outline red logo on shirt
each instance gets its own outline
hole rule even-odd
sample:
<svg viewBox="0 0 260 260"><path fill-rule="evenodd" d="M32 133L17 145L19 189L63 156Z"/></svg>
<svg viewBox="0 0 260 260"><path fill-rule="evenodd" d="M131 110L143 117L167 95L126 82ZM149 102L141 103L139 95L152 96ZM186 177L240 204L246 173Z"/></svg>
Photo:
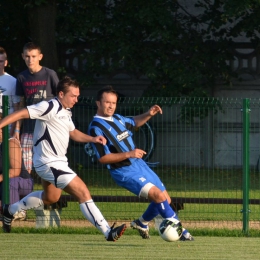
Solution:
<svg viewBox="0 0 260 260"><path fill-rule="evenodd" d="M26 87L30 87L41 86L45 86L47 85L47 81L27 81L23 83L23 86Z"/></svg>

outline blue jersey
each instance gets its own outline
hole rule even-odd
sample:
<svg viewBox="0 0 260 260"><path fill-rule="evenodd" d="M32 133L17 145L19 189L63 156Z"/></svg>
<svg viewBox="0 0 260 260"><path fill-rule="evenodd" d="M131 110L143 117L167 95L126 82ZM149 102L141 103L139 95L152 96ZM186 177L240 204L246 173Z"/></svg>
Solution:
<svg viewBox="0 0 260 260"><path fill-rule="evenodd" d="M92 144L95 150L96 154L98 158L110 153L118 153L127 152L135 149L135 145L132 137L135 127L135 123L133 119L134 118L124 117L120 115L116 114L110 119L112 120L107 120L103 118L95 116L88 129L88 134L92 136L96 136L101 135L107 139L107 143L105 147L103 145L95 143L96 144ZM134 158L130 158L121 162L109 165L108 166L109 169L116 169L125 166L131 165L132 161L137 160Z"/></svg>
<svg viewBox="0 0 260 260"><path fill-rule="evenodd" d="M91 143L95 150L97 157L99 158L107 154L127 152L136 148L132 138L135 125L133 118L127 118L117 114L115 114L111 119L95 116L89 127L88 132L89 135L94 136L102 135L106 138L107 142L106 146L96 143ZM143 187L150 183L156 186L164 192L165 187L155 172L152 171L142 159L136 158L130 158L117 163L107 165L112 177L119 186L123 187L139 196Z"/></svg>

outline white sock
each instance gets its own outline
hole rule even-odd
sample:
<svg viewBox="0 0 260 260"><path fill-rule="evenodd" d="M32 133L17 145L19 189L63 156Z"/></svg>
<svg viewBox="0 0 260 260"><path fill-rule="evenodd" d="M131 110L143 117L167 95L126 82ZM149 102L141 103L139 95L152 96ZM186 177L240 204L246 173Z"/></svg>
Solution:
<svg viewBox="0 0 260 260"><path fill-rule="evenodd" d="M183 234L185 238L189 238L190 234L189 231L184 228L182 228Z"/></svg>
<svg viewBox="0 0 260 260"><path fill-rule="evenodd" d="M139 220L143 225L148 226L149 222L150 221L145 221L142 216L139 218Z"/></svg>
<svg viewBox="0 0 260 260"><path fill-rule="evenodd" d="M83 214L87 220L88 220L105 235L106 239L107 238L110 231L111 230L109 225L98 208L95 204L93 200L90 200L80 204L80 208Z"/></svg>
<svg viewBox="0 0 260 260"><path fill-rule="evenodd" d="M37 208L42 205L43 205L42 196L43 191L36 191L29 194L25 197L19 201L11 205L10 204L9 210L10 214L14 215L16 213L21 211L25 211L33 208Z"/></svg>

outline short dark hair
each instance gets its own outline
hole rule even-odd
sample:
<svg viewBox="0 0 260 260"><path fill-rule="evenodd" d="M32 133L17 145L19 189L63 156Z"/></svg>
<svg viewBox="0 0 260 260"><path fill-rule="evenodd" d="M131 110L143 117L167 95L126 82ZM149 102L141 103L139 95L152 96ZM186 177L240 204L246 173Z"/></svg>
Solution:
<svg viewBox="0 0 260 260"><path fill-rule="evenodd" d="M99 90L98 90L97 94L96 101L101 101L103 93L112 93L116 95L118 99L118 94L111 85L107 85L103 87Z"/></svg>
<svg viewBox="0 0 260 260"><path fill-rule="evenodd" d="M60 80L57 86L57 95L59 92L63 92L65 94L69 91L69 87L72 86L76 88L79 88L79 84L76 80L69 78L71 77L65 76L64 78Z"/></svg>
<svg viewBox="0 0 260 260"><path fill-rule="evenodd" d="M2 47L0 47L0 54L5 56L5 59L7 59L7 54L4 48Z"/></svg>
<svg viewBox="0 0 260 260"><path fill-rule="evenodd" d="M23 53L25 50L29 50L29 51L37 49L41 54L41 48L37 43L31 42L29 42L25 44L23 48Z"/></svg>

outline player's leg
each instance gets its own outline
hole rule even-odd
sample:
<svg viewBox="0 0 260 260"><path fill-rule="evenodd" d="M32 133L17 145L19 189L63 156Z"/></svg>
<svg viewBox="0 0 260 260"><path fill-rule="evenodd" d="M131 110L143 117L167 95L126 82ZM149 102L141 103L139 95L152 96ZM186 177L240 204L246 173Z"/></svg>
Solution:
<svg viewBox="0 0 260 260"><path fill-rule="evenodd" d="M193 241L194 239L188 230L183 227L182 230L182 235L180 239L180 240L185 241ZM177 215L177 212L175 208L176 208L174 204L172 203L171 198L166 190L165 189L164 193L170 205L170 206L176 213ZM159 216L158 220L157 218L157 223L156 223L156 219L155 221L156 225L157 225L157 229L158 229L161 222L163 220L159 214L155 219L158 217Z"/></svg>
<svg viewBox="0 0 260 260"><path fill-rule="evenodd" d="M154 186L149 189L148 196L148 198L152 201L143 215L139 218L139 222L144 225L148 225L149 222L154 218L155 218L156 210L163 219L167 219L173 222L177 220L179 220L177 215L170 205L168 200L167 197L169 198L168 194L166 190L162 191L155 186ZM185 241L190 241L194 240L189 231L183 228L183 233L180 239L180 240ZM163 197L165 198L163 201Z"/></svg>
<svg viewBox="0 0 260 260"><path fill-rule="evenodd" d="M53 183L50 183L50 182L43 179L41 179L41 183L43 187L44 192L43 190L42 196L43 204L49 205L54 203L58 201L61 195L62 191L62 189L61 188L57 188Z"/></svg>
<svg viewBox="0 0 260 260"><path fill-rule="evenodd" d="M169 205L168 201L163 191L162 191L151 183L147 183L142 189L139 196L143 197L148 198L151 202L146 210L143 214L139 219L135 220L131 223L131 227L137 229L142 237L142 238L147 239L149 238L149 222L154 219L157 215L161 215L164 219L168 219L174 222L178 220L176 214Z"/></svg>
<svg viewBox="0 0 260 260"><path fill-rule="evenodd" d="M20 200L15 203L8 205L4 206L8 206L8 210L11 215L13 215L17 213L17 212L24 211L37 208L43 205L44 204L51 204L57 202L60 197L62 190L58 188L57 188L52 184L47 181L43 180L42 183L44 191L35 191L30 193L26 196Z"/></svg>
<svg viewBox="0 0 260 260"><path fill-rule="evenodd" d="M146 172L147 166L142 160L138 160L131 164L130 166L114 170L110 170L111 175L112 177L118 185L128 190L136 195L140 197L148 198L148 193L150 188L154 186L153 184L149 182L149 178L146 177L149 176L149 170L147 174ZM149 221L147 221L141 217L133 221L130 225L132 228L137 229L142 238L147 239L149 238L149 227L148 225ZM157 216L159 213L157 209L150 207L150 212L153 216Z"/></svg>
<svg viewBox="0 0 260 260"><path fill-rule="evenodd" d="M10 233L11 229L11 223L14 218L14 215L18 213L18 212L25 211L29 209L36 208L42 205L43 205L42 196L42 191L36 191L29 194L21 200L13 204L5 204L3 207L3 231L9 233Z"/></svg>
<svg viewBox="0 0 260 260"><path fill-rule="evenodd" d="M170 206L169 202L170 198L163 184L157 174L151 170L148 166L141 162L135 164L132 168L132 176L130 182L128 179L128 183L123 183L124 186L134 193L141 197L148 198L151 202L148 207L144 213L139 219L135 220L131 223L131 227L138 229L141 236L146 239L149 238L149 230L148 225L150 221L154 219L157 215L161 215L165 219L175 222L178 218L175 212Z"/></svg>
<svg viewBox="0 0 260 260"><path fill-rule="evenodd" d="M11 223L14 218L14 215L21 211L25 211L29 209L34 209L43 206L44 203L49 204L56 202L60 197L62 190L59 188L55 187L56 182L56 178L48 165L44 165L41 167L36 169L37 174L41 177L45 178L42 183L44 191L36 191L32 192L17 202L11 205L7 204L3 206L3 231L9 233L10 233L11 229Z"/></svg>
<svg viewBox="0 0 260 260"><path fill-rule="evenodd" d="M18 202L14 203L9 206L9 211L12 215L22 210L26 211L26 210L38 208L44 204L50 204L54 203L58 201L61 195L62 190L61 189L56 187L51 183L45 180L42 180L43 191L35 191L30 193L20 200Z"/></svg>
<svg viewBox="0 0 260 260"><path fill-rule="evenodd" d="M108 241L114 241L118 239L124 232L126 228L126 225L124 224L118 227L114 228L114 224L111 228L94 202L87 187L83 181L77 176L70 181L70 182L64 189L66 192L74 196L78 201L80 205L80 208L83 214L87 220L88 220L97 228L102 232Z"/></svg>

